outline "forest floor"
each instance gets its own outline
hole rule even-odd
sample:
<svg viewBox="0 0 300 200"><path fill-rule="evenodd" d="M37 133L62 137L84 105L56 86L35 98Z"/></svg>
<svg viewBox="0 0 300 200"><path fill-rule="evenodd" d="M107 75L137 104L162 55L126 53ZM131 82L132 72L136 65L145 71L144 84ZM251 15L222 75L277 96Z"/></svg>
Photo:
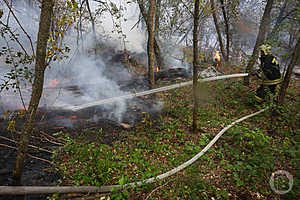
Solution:
<svg viewBox="0 0 300 200"><path fill-rule="evenodd" d="M140 121L133 127L127 129L108 121L98 124L81 126L81 129L67 129L53 130L49 127L43 127L49 135L53 136L64 145L44 144L56 153L48 155L44 159L51 159L52 165L38 165L36 172L32 171L31 175L43 169L47 169L53 178L43 182L29 183L29 185L47 184L58 185L89 185L98 186L129 183L146 179L168 171L187 161L202 150L219 131L237 119L266 107L266 104L256 105L254 98L255 89L258 87L257 80L251 80L250 87L243 86L240 78L200 84L199 88L201 104L198 111L198 129L196 133L191 130L193 108L192 87L189 86L157 94L155 98L164 105L160 115L155 115L141 110ZM226 132L208 152L192 165L168 178L155 183L117 193L106 195L96 194L82 195L78 194L60 195L56 194L48 197L50 199L298 199L300 194L299 159L300 119L300 112L299 81L293 80L290 85L284 106L275 108L277 112L276 120L272 120L271 111L267 111L238 124ZM293 175L293 189L285 195L279 195L272 191L269 182L271 175L278 170L284 170ZM275 186L282 190L288 190L288 179L275 179ZM225 74L238 73L239 69L235 68L223 67L222 70ZM33 163L26 168L31 171L38 163Z"/></svg>
<svg viewBox="0 0 300 200"><path fill-rule="evenodd" d="M68 133L63 133L61 137L67 138L67 144L55 154L56 169L62 174L61 185L96 185L94 186L121 184L143 180L171 170L188 160L201 151L220 130L239 118L262 109L267 104L257 105L254 99L254 94L257 87L257 80L252 80L249 87L242 86L242 78L200 84L199 90L201 103L198 114L198 129L195 134L191 129L193 108L192 87L185 87L160 93L155 97L165 104L160 117L154 117L145 112L144 116L136 126L129 130L124 130L119 133L122 140L117 140L110 145L100 143L102 131L88 130L78 138L71 139ZM192 165L165 180L134 189L130 189L123 192L104 196L95 195L83 196L79 198L126 199L296 199L300 197L299 170L299 157L300 119L299 81L292 81L287 94L285 107L274 107L277 113L276 119L272 119L270 110L238 124L226 132L210 150ZM278 170L284 170L293 175L293 189L285 195L276 194L271 188L269 182L271 175ZM288 190L288 182L287 178L275 179L275 187L281 190ZM237 73L238 69L222 68L226 74ZM95 134L97 139L92 142L89 140L91 133ZM70 197L67 195L59 197L62 199Z"/></svg>

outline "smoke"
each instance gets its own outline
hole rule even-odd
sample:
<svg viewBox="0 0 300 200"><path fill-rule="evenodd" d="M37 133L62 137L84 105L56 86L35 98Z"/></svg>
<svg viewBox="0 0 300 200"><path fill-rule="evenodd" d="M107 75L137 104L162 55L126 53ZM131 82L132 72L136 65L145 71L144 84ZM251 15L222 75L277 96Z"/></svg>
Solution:
<svg viewBox="0 0 300 200"><path fill-rule="evenodd" d="M9 32L13 32L13 33L28 54L28 55L32 55L32 53L35 49L36 43L35 43L37 36L39 12L32 8L26 7L24 1L18 1L18 5L12 4L12 10L18 20L16 20L3 1L0 3L3 10L3 15L1 19L2 23L8 23L10 28L8 31L4 25L0 25L0 30L4 37L0 36L0 48L3 54L0 57L0 86L3 86L5 82L10 81L9 83L13 83L16 79L10 80L6 75L14 69L13 65L5 63L10 57L14 57L14 63L16 64L20 61L21 57L15 56L18 52L22 51L20 46L10 34ZM24 108L23 103L27 105L30 99L30 95L28 91L24 91L25 85L29 86L30 84L27 80L23 80L19 76L20 86L24 92L21 97L18 90L14 89L7 90L4 88L0 94L0 116L7 110L15 110ZM26 67L31 68L33 67L33 64L26 64ZM26 35L21 29L20 24L25 29ZM27 35L31 38L31 43ZM6 47L10 47L9 51L4 51L9 49ZM33 50L31 45L32 41ZM19 64L20 67L23 64Z"/></svg>
<svg viewBox="0 0 300 200"><path fill-rule="evenodd" d="M107 13L101 16L101 22L97 24L97 32L101 32L105 35L109 35L117 46L118 49L125 49L139 53L146 51L145 46L145 42L147 39L145 30L139 29L137 24L139 20L139 12L136 11L139 10L137 3L128 1L118 0L110 0L116 5L119 10L124 16L118 19L112 18L111 14ZM125 39L121 34L122 33L112 32L116 29L113 26L113 20L120 25L122 31L125 35ZM93 12L102 4L91 0L91 8Z"/></svg>
<svg viewBox="0 0 300 200"><path fill-rule="evenodd" d="M80 55L72 60L69 64L64 66L65 68L69 69L66 74L56 75L55 77L60 81L65 81L64 87L61 92L61 94L57 94L56 100L48 107L60 107L74 105L78 105L92 102L98 100L119 96L124 95L129 93L121 91L119 86L117 85L116 80L110 79L105 75L106 68L109 67L99 58L88 57L85 55ZM122 121L122 115L126 110L127 105L125 101L118 101L120 102L105 105L106 109L112 110L113 117L119 121ZM68 88L68 86L77 86L80 92L80 95L77 95L72 92L65 89L64 88ZM61 77L69 77L68 82ZM51 72L52 77L56 72ZM127 71L127 77L129 75Z"/></svg>
<svg viewBox="0 0 300 200"><path fill-rule="evenodd" d="M164 41L163 46L165 50L163 53L165 63L166 63L169 68L184 68L189 71L190 69L190 67L186 60L184 53L181 46L171 42L165 42Z"/></svg>
<svg viewBox="0 0 300 200"><path fill-rule="evenodd" d="M15 4L15 3L11 6L12 10L17 18L17 21L15 18L11 13L5 4L2 1L1 3L3 7L0 9L3 9L4 13L1 19L4 23L8 22L10 29L18 39L27 52L28 54L32 54L32 51L29 38L26 35L27 33L33 43L32 46L35 47L36 45L35 41L37 40L37 36L39 19L39 11L31 7L26 6L25 2L19 1ZM5 46L7 41L10 47L16 51L21 48L18 44L9 37L9 34L5 34L6 38L6 42L3 38L1 38L0 42L1 48ZM26 32L26 34L21 30L20 25L22 26L22 27ZM0 63L0 67L2 65L3 67L3 63ZM1 25L1 29L5 27Z"/></svg>
<svg viewBox="0 0 300 200"><path fill-rule="evenodd" d="M112 97L128 94L129 93L121 90L117 83L118 81L131 79L131 77L127 70L122 66L116 66L108 65L107 60L98 56L92 56L86 53L88 49L95 46L92 40L92 34L88 31L84 33L84 40L79 48L76 41L77 38L76 31L72 30L65 34L64 43L72 50L69 54L69 58L59 62L53 62L50 64L51 68L47 68L45 75L44 90L39 107L60 108L68 105L78 105ZM38 19L39 13L38 9L26 7L23 3L12 5L16 15L30 36L35 47L38 27ZM19 95L11 91L3 91L0 95L0 113L8 109L13 110L21 109L23 107ZM111 118L121 121L127 106L127 102L123 100L115 103L105 105L105 109L109 110L112 114ZM22 94L25 105L28 105L30 98L30 92L31 88L27 81L27 84L22 86ZM2 80L7 80L4 76L12 67L2 62L0 64L0 75ZM26 48L30 52L30 44L28 39L23 32L19 32L19 40ZM10 25L14 31L20 30L18 24L11 19ZM81 94L77 94L73 91L66 88L77 86ZM132 45L133 50L138 50L141 43L137 42ZM15 49L19 48L14 41L8 44ZM3 19L7 19L8 10L5 9ZM53 81L59 84L52 86ZM1 41L1 47L6 45ZM129 39L131 34L127 34ZM116 67L116 71L111 69ZM103 41L108 43L110 41Z"/></svg>

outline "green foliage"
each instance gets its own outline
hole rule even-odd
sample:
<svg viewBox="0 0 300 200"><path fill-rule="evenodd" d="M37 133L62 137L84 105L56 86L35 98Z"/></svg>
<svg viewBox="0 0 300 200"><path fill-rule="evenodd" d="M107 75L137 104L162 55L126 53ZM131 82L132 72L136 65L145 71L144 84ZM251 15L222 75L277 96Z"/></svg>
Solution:
<svg viewBox="0 0 300 200"><path fill-rule="evenodd" d="M5 59L5 63L10 66L12 66L10 71L5 75L3 80L0 85L0 92L4 89L9 90L11 87L15 92L20 86L20 82L27 80L31 82L33 77L32 74L31 70L29 69L29 65L33 62L34 58L34 56L30 56L27 52L23 50L19 50L14 48L9 45L11 42L18 43L18 39L19 35L13 33L10 27L9 26L2 23L0 23L0 34L3 41L5 41L5 46L0 47L0 57L4 57Z"/></svg>
<svg viewBox="0 0 300 200"><path fill-rule="evenodd" d="M191 88L176 89L165 93L163 99L166 106L160 119L153 120L149 114L144 113L141 122L134 132L126 132L127 137L124 142L116 142L111 146L94 143L82 142L87 140L83 138L75 139L66 136L68 143L57 156L57 162L59 169L64 175L64 182L82 185L97 185L124 184L143 180L165 172L183 163L202 150L221 128L244 115L257 111L256 107L248 103L247 89L239 83L231 80L206 85L214 92L221 94L207 105L199 108L199 123L202 132L195 134L188 128L191 127L192 115L191 97L187 93ZM246 195L253 199L257 198L251 195L258 193L264 197L276 198L276 194L270 189L269 180L272 173L279 169L284 169L292 174L296 174L297 156L300 147L296 142L299 135L299 127L298 122L300 118L299 112L295 112L300 108L298 100L291 100L289 104L275 109L280 110L276 124L271 124L270 116L271 112L266 112L237 125L226 132L212 148L195 163L179 173L178 178L156 191L152 199L159 197L163 199L230 199L234 196L240 198ZM156 186L147 185L129 192L129 190L111 195L112 199L127 199L133 195L144 192L149 194ZM295 177L294 184L294 189L284 196L294 199L299 185L299 180ZM294 95L296 88L291 87L290 95ZM281 127L270 132L270 127ZM277 181L284 189L284 182ZM246 194L241 194L242 190Z"/></svg>
<svg viewBox="0 0 300 200"><path fill-rule="evenodd" d="M73 140L68 136L66 134L65 138L67 142L64 148L64 153L72 157L67 164L63 163L57 167L58 169L63 171L65 174L63 177L64 179L69 178L73 179L72 183L76 185L91 185L100 186L104 184L111 178L110 174L113 170L109 165L103 158L112 156L111 152L107 151L110 147L106 145L102 145L98 146L93 143L85 142L81 144L82 138L77 140ZM58 159L57 162L62 161L57 156L52 159ZM63 152L59 152L59 154Z"/></svg>

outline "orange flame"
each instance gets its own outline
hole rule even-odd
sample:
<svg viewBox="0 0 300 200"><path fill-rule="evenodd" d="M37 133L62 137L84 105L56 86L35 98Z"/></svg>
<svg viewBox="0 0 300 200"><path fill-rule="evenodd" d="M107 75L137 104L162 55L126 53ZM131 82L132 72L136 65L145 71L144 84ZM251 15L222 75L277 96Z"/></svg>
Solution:
<svg viewBox="0 0 300 200"><path fill-rule="evenodd" d="M28 111L29 107L28 105L24 105L26 106L19 105L18 108L19 106L19 110Z"/></svg>
<svg viewBox="0 0 300 200"><path fill-rule="evenodd" d="M156 70L156 72L159 72L159 69L157 65Z"/></svg>
<svg viewBox="0 0 300 200"><path fill-rule="evenodd" d="M54 79L55 80L50 81L48 84L48 86L55 86L59 84L60 84L60 82Z"/></svg>
<svg viewBox="0 0 300 200"><path fill-rule="evenodd" d="M221 58L219 54L219 51L217 51L216 50L215 55L213 58L217 61L217 65L215 66L220 66Z"/></svg>

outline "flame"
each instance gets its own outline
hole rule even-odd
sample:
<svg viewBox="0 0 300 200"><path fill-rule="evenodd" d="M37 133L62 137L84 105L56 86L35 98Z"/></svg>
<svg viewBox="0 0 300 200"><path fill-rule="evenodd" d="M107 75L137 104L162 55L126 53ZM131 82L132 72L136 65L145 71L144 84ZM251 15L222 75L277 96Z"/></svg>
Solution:
<svg viewBox="0 0 300 200"><path fill-rule="evenodd" d="M50 81L48 84L48 86L55 86L59 84L60 84L60 82L54 79L55 80Z"/></svg>
<svg viewBox="0 0 300 200"><path fill-rule="evenodd" d="M215 55L213 58L217 61L217 65L215 66L219 66L221 61L221 58L219 54L219 51L217 51L216 50Z"/></svg>
<svg viewBox="0 0 300 200"><path fill-rule="evenodd" d="M213 58L217 60L219 63L221 61L220 54L219 56L219 51L217 51L216 50L215 55Z"/></svg>
<svg viewBox="0 0 300 200"><path fill-rule="evenodd" d="M18 110L28 111L29 107L28 105L25 105L25 107L22 105L18 105L17 108L18 106Z"/></svg>
<svg viewBox="0 0 300 200"><path fill-rule="evenodd" d="M156 72L159 72L159 69L157 65L156 70Z"/></svg>

